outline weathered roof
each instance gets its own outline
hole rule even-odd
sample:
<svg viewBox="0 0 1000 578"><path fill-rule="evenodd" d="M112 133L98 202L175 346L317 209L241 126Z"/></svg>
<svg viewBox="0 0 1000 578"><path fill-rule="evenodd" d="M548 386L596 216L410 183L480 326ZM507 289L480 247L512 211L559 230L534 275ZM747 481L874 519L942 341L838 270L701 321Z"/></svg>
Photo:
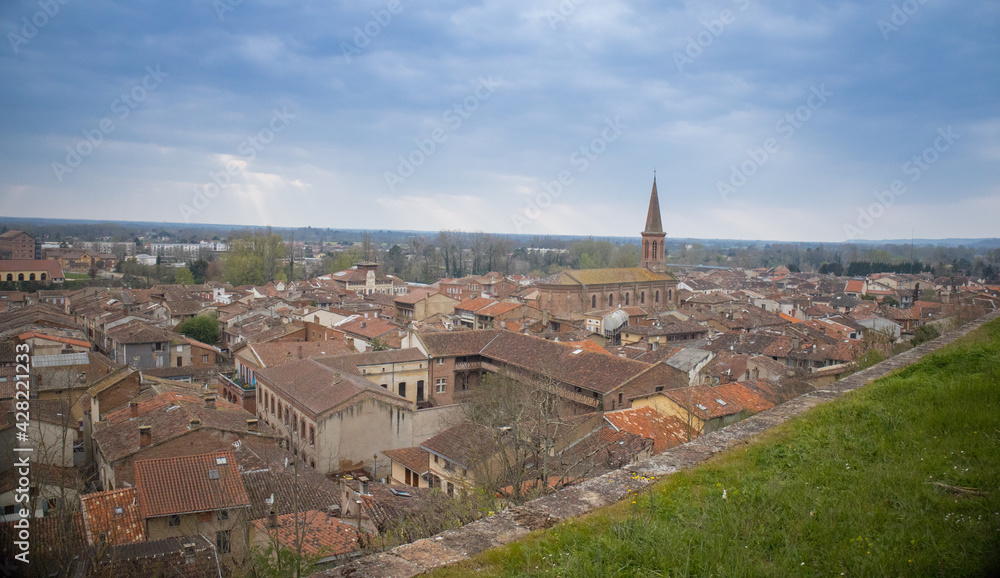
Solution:
<svg viewBox="0 0 1000 578"><path fill-rule="evenodd" d="M136 494L141 514L144 519L152 517L250 506L249 498L243 485L233 452L227 451L214 453L136 461L135 466Z"/></svg>
<svg viewBox="0 0 1000 578"><path fill-rule="evenodd" d="M612 268L608 269L568 270L542 281L538 285L592 285L628 283L671 281L676 279L673 275L656 273L643 268Z"/></svg>
<svg viewBox="0 0 1000 578"><path fill-rule="evenodd" d="M310 358L344 354L352 350L343 340L330 340L326 341L300 342L285 342L281 341L249 344L247 349L267 368L277 367L293 361Z"/></svg>
<svg viewBox="0 0 1000 578"><path fill-rule="evenodd" d="M88 545L95 545L100 543L117 544L146 541L145 524L140 514L136 498L136 491L134 487L93 493L80 496L80 502Z"/></svg>
<svg viewBox="0 0 1000 578"><path fill-rule="evenodd" d="M622 430L644 438L653 440L653 452L657 454L687 442L692 437L690 429L677 416L664 416L651 407L631 408L608 412L604 414L604 418L617 430Z"/></svg>
<svg viewBox="0 0 1000 578"><path fill-rule="evenodd" d="M395 462L415 472L420 475L427 473L429 469L429 462L430 454L424 449L418 446L412 447L384 450L381 453Z"/></svg>
<svg viewBox="0 0 1000 578"><path fill-rule="evenodd" d="M284 398L296 404L315 417L338 408L358 396L365 395L373 395L389 401L409 405L406 400L364 379L322 363L314 358L292 362L276 368L264 369L257 372L258 378L263 379Z"/></svg>
<svg viewBox="0 0 1000 578"><path fill-rule="evenodd" d="M302 554L309 556L319 555L323 557L344 555L361 549L358 543L359 535L357 529L336 517L328 516L325 511L313 510L296 512L277 516L278 527L271 527L267 520L261 519L253 521L257 534L267 534L269 543L284 544L296 544L300 546Z"/></svg>

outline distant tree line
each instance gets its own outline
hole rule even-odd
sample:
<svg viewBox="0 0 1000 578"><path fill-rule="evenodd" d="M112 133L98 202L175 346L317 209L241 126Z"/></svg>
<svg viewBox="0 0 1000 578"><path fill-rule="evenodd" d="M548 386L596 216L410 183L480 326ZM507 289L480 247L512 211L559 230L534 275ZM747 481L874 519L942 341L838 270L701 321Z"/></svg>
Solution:
<svg viewBox="0 0 1000 578"><path fill-rule="evenodd" d="M851 277L863 277L874 274L881 273L914 274L934 271L933 267L917 262L892 263L882 262L855 261L850 263L844 274Z"/></svg>

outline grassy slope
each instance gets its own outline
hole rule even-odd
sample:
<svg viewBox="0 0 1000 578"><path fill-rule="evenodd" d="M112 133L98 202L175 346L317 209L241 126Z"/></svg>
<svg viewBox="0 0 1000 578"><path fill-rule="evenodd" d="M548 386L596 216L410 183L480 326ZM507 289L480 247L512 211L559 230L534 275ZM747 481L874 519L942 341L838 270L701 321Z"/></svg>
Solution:
<svg viewBox="0 0 1000 578"><path fill-rule="evenodd" d="M917 364L778 427L753 444L732 450L691 471L673 475L632 499L533 535L506 547L484 552L467 563L437 572L447 576L483 572L489 575L633 576L749 576L768 575L927 576L1000 575L1000 319L985 326L959 342L930 355ZM986 496L958 496L933 482L982 490Z"/></svg>

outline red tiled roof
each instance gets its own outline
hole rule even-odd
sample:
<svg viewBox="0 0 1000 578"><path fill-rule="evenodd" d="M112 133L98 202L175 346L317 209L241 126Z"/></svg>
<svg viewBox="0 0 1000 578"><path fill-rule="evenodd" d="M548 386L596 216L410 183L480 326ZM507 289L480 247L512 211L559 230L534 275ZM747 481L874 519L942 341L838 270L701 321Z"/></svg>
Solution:
<svg viewBox="0 0 1000 578"><path fill-rule="evenodd" d="M394 302L406 304L414 304L428 297L437 293L436 291L425 289L417 289L407 294L395 297Z"/></svg>
<svg viewBox="0 0 1000 578"><path fill-rule="evenodd" d="M296 514L294 513L278 516L278 528L269 527L266 519L253 521L257 532L268 536L269 543L286 544L294 544L301 539L301 550L304 555L325 557L345 554L359 550L357 529L335 517L328 516L325 512L310 510Z"/></svg>
<svg viewBox="0 0 1000 578"><path fill-rule="evenodd" d="M475 312L479 315L493 317L515 310L523 306L524 305L519 303L499 302L487 306Z"/></svg>
<svg viewBox="0 0 1000 578"><path fill-rule="evenodd" d="M487 307L498 303L496 300L483 297L471 299L466 300L455 306L456 311L461 310L475 312L477 312Z"/></svg>
<svg viewBox="0 0 1000 578"><path fill-rule="evenodd" d="M689 441L689 429L677 416L664 416L651 407L618 410L605 413L604 417L616 430L625 431L644 438L653 440L653 453L658 454Z"/></svg>
<svg viewBox="0 0 1000 578"><path fill-rule="evenodd" d="M393 461L421 475L425 473L429 470L429 460L430 454L425 450L419 446L387 450L383 450L381 453L389 458Z"/></svg>
<svg viewBox="0 0 1000 578"><path fill-rule="evenodd" d="M614 355L593 341L586 339L581 341L563 342L557 342L561 345L575 349L583 349L586 351L614 356Z"/></svg>
<svg viewBox="0 0 1000 578"><path fill-rule="evenodd" d="M336 340L328 341L300 342L272 342L252 344L248 346L251 351L262 363L265 368L278 367L292 361L354 352L345 342Z"/></svg>
<svg viewBox="0 0 1000 578"><path fill-rule="evenodd" d="M110 544L118 544L146 541L144 521L140 514L136 498L136 489L133 487L87 494L80 497L81 507L88 545L96 545L103 542Z"/></svg>
<svg viewBox="0 0 1000 578"><path fill-rule="evenodd" d="M280 367L257 371L258 378L262 379L284 399L290 401L314 416L318 416L341 406L357 396L364 394L377 396L384 400L410 405L406 400L360 377L329 366L314 359L307 359L286 364Z"/></svg>
<svg viewBox="0 0 1000 578"><path fill-rule="evenodd" d="M135 465L135 488L142 518L207 511L250 506L249 498L243 485L233 452L228 451L215 453L137 461Z"/></svg>
<svg viewBox="0 0 1000 578"><path fill-rule="evenodd" d="M845 292L857 293L861 293L864 289L864 280L849 280L846 284L845 288Z"/></svg>
<svg viewBox="0 0 1000 578"><path fill-rule="evenodd" d="M731 382L715 386L698 386L671 390L663 392L665 396L701 419L706 420L737 414L745 410L756 412L763 411L775 406L742 382Z"/></svg>
<svg viewBox="0 0 1000 578"><path fill-rule="evenodd" d="M335 328L342 331L370 339L383 336L387 334L398 330L399 326L380 318L364 318L363 317L337 324Z"/></svg>
<svg viewBox="0 0 1000 578"><path fill-rule="evenodd" d="M0 260L0 272L6 273L23 271L45 273L49 279L62 279L64 276L58 262L54 260Z"/></svg>

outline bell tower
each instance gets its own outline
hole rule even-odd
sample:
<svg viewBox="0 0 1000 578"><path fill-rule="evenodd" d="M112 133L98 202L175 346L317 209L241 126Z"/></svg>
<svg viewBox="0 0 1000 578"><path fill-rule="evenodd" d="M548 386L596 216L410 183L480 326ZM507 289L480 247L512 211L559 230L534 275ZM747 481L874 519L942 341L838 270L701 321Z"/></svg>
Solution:
<svg viewBox="0 0 1000 578"><path fill-rule="evenodd" d="M642 240L642 254L641 267L656 273L667 273L665 258L665 232L663 231L655 175L654 171L654 176L647 215L645 229L641 234Z"/></svg>

